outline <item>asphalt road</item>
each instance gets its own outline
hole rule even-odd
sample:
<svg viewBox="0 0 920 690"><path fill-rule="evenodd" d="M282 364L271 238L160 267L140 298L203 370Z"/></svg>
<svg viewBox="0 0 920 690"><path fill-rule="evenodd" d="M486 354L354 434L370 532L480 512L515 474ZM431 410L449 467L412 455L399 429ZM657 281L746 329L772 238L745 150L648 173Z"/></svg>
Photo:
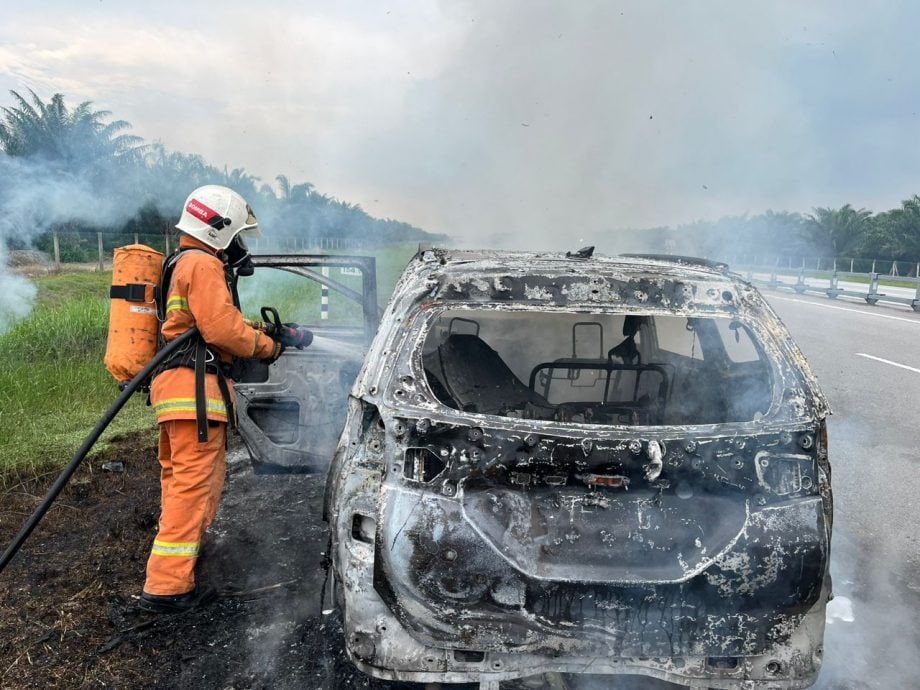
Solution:
<svg viewBox="0 0 920 690"><path fill-rule="evenodd" d="M765 290L765 294L807 357L834 411L829 423L829 443L835 500L832 570L836 600L830 604L825 650L825 664L817 688L916 688L920 662L920 539L917 528L920 520L920 413L920 316L908 308L883 305L869 307L863 302L808 296Z"/></svg>

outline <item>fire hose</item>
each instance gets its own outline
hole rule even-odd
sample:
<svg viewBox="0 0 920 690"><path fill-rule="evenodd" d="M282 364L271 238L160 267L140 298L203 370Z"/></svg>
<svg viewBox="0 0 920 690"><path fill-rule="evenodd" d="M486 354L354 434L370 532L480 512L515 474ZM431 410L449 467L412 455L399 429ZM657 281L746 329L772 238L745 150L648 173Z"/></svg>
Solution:
<svg viewBox="0 0 920 690"><path fill-rule="evenodd" d="M193 327L169 343L130 381L124 386L120 395L86 438L69 463L54 482L41 503L28 519L0 558L0 574L3 571L38 524L101 435L133 394L143 384L162 361L198 334L198 329Z"/></svg>

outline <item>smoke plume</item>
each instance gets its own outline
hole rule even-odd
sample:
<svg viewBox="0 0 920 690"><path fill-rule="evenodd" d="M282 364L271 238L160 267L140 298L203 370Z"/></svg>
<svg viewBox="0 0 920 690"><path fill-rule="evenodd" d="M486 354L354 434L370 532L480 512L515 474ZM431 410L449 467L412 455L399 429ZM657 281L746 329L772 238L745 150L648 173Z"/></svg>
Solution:
<svg viewBox="0 0 920 690"><path fill-rule="evenodd" d="M101 168L90 159L70 161L66 164L37 156L15 157L0 153L0 295L0 333L4 332L17 320L27 316L31 309L36 293L35 287L24 277L13 273L8 266L8 245L26 249L40 235L54 228L77 228L81 227L112 228L121 225L137 212L139 205L137 196L133 192L137 179L113 162L111 169Z"/></svg>

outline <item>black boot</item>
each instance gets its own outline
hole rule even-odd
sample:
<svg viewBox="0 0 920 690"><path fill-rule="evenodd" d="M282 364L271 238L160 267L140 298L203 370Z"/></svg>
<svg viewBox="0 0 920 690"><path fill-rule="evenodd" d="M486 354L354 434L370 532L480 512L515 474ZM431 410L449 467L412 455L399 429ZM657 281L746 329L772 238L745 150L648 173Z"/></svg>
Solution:
<svg viewBox="0 0 920 690"><path fill-rule="evenodd" d="M138 602L138 607L143 610L154 613L180 613L204 606L212 602L216 597L216 592L210 588L196 588L191 591L178 595L154 595L143 591Z"/></svg>

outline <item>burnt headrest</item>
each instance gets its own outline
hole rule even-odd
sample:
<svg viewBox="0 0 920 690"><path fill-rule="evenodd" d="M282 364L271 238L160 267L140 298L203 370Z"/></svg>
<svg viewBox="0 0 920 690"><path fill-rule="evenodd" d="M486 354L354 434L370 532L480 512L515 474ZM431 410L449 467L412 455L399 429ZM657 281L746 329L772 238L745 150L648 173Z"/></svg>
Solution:
<svg viewBox="0 0 920 690"><path fill-rule="evenodd" d="M628 338L633 337L637 334L641 325L649 323L649 316L627 315L624 320L622 332L624 336Z"/></svg>

